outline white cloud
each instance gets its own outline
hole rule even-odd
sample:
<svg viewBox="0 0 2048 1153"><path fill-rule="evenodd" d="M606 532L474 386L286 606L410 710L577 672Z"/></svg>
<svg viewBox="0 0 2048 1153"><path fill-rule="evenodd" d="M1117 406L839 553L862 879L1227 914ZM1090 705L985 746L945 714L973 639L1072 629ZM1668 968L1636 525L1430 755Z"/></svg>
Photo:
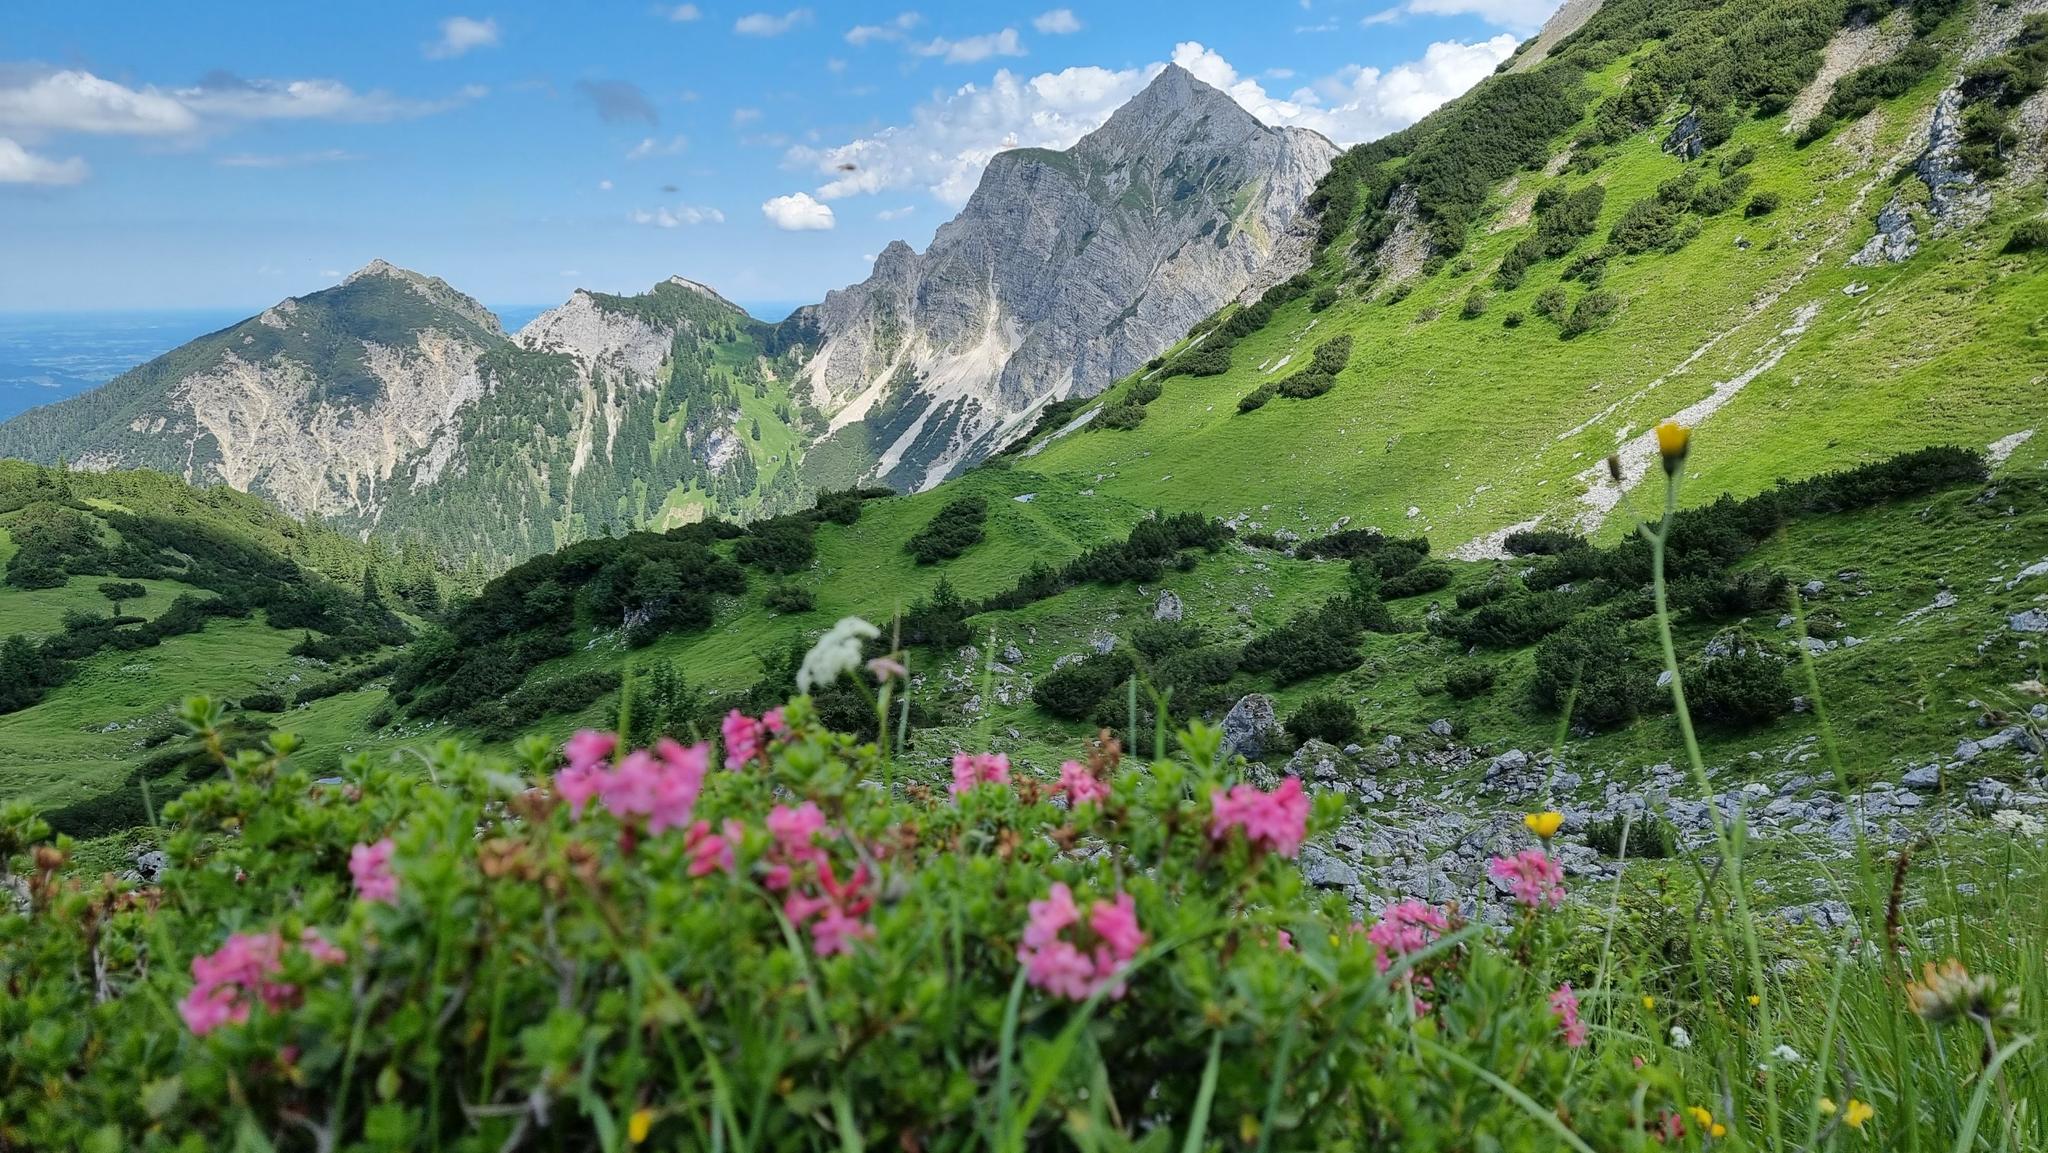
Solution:
<svg viewBox="0 0 2048 1153"><path fill-rule="evenodd" d="M641 160L649 157L674 155L683 151L687 146L687 138L680 134L666 139L651 137L645 137L626 153L626 160Z"/></svg>
<svg viewBox="0 0 2048 1153"><path fill-rule="evenodd" d="M738 126L758 121L762 116L762 112L759 108L742 107L734 109L731 118L733 125Z"/></svg>
<svg viewBox="0 0 2048 1153"><path fill-rule="evenodd" d="M1519 42L1513 35L1504 34L1475 44L1447 41L1430 44L1421 58L1385 70L1351 65L1283 98L1268 94L1256 80L1240 76L1221 55L1192 40L1176 45L1172 60L1203 81L1221 89L1266 124L1308 127L1344 145L1370 140L1407 126L1490 75L1498 64L1510 56Z"/></svg>
<svg viewBox="0 0 2048 1153"><path fill-rule="evenodd" d="M151 86L136 90L83 71L66 70L19 78L0 76L0 126L31 131L134 135L176 135L194 131L200 122L194 112L174 96Z"/></svg>
<svg viewBox="0 0 2048 1153"><path fill-rule="evenodd" d="M1156 64L1117 70L1088 66L1024 77L1002 68L987 84L971 83L916 106L907 122L831 147L798 146L785 153L788 166L819 173L824 181L814 192L823 201L903 189L922 189L950 208L965 204L989 159L999 151L1016 147L1068 148L1136 94L1166 65ZM1372 139L1406 126L1485 77L1514 50L1516 38L1505 35L1475 44L1444 42L1430 45L1421 59L1386 69L1347 67L1282 99L1269 94L1256 80L1239 76L1227 60L1196 42L1176 45L1173 60L1223 90L1268 125L1303 125L1346 145Z"/></svg>
<svg viewBox="0 0 2048 1153"><path fill-rule="evenodd" d="M902 39L905 34L919 25L922 21L921 15L914 11L904 11L886 23L873 25L857 25L847 31L844 36L846 42L855 46L862 46L876 41L892 42Z"/></svg>
<svg viewBox="0 0 2048 1153"><path fill-rule="evenodd" d="M813 17L809 8L797 8L779 16L769 13L754 13L739 18L734 25L734 32L744 35L770 37L779 36L800 25L808 24Z"/></svg>
<svg viewBox="0 0 2048 1153"><path fill-rule="evenodd" d="M338 148L297 153L240 153L220 157L216 163L224 167L266 169L300 167L342 162L360 159L358 155Z"/></svg>
<svg viewBox="0 0 2048 1153"><path fill-rule="evenodd" d="M680 205L672 209L663 206L653 211L635 210L628 216L632 223L670 229L686 225L693 226L706 223L721 224L725 222L725 215L718 208Z"/></svg>
<svg viewBox="0 0 2048 1153"><path fill-rule="evenodd" d="M931 57L943 56L948 63L973 63L995 56L1021 56L1026 54L1015 28L1005 28L998 32L955 40L942 37L909 46L916 55Z"/></svg>
<svg viewBox="0 0 2048 1153"><path fill-rule="evenodd" d="M0 136L0 185L14 184L56 186L78 184L88 176L89 170L84 160L77 157L55 160L32 153L12 139Z"/></svg>
<svg viewBox="0 0 2048 1153"><path fill-rule="evenodd" d="M787 231L831 230L836 223L833 211L828 205L819 202L807 193L799 192L773 198L763 203L762 212L776 228Z"/></svg>
<svg viewBox="0 0 2048 1153"><path fill-rule="evenodd" d="M1443 16L1474 15L1495 26L1526 33L1536 31L1559 6L1559 0L1409 0L1401 9L1412 14Z"/></svg>
<svg viewBox="0 0 2048 1153"><path fill-rule="evenodd" d="M1060 8L1045 12L1034 18L1033 25L1038 32L1049 35L1063 35L1079 32L1083 26L1071 9Z"/></svg>
<svg viewBox="0 0 2048 1153"><path fill-rule="evenodd" d="M693 22L701 18L702 13L695 3L684 3L671 8L668 13L668 19L674 22Z"/></svg>
<svg viewBox="0 0 2048 1153"><path fill-rule="evenodd" d="M906 218L916 211L916 205L907 205L898 208L881 210L876 213L877 220L894 221Z"/></svg>
<svg viewBox="0 0 2048 1153"><path fill-rule="evenodd" d="M614 183L608 179L601 179L597 186L599 190L608 192L614 189Z"/></svg>
<svg viewBox="0 0 2048 1153"><path fill-rule="evenodd" d="M407 100L381 91L359 93L337 81L322 79L283 81L242 78L219 72L195 87L175 91L180 102L201 116L232 120L294 120L317 119L359 122L378 122L422 116L455 108L486 96L489 90L479 85L466 86L451 97L436 101Z"/></svg>
<svg viewBox="0 0 2048 1153"><path fill-rule="evenodd" d="M422 51L428 59L449 59L459 57L475 49L498 45L501 32L494 18L478 19L464 16L455 16L441 22L441 40L426 45Z"/></svg>

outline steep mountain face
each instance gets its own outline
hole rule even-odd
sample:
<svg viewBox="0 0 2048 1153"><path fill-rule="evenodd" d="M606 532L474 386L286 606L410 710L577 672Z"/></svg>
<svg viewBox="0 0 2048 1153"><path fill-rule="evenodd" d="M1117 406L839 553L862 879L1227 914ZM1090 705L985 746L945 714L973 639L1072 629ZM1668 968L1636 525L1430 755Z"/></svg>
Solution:
<svg viewBox="0 0 2048 1153"><path fill-rule="evenodd" d="M1319 134L1264 126L1225 94L1171 65L1106 123L1065 152L1023 148L996 155L962 214L941 228L921 256L899 241L883 251L870 278L796 314L785 326L816 347L801 373L809 402L830 418L832 444L821 459L842 474L850 466L906 490L926 487L991 453L1050 400L1093 394L1129 372L1226 301L1302 270L1310 252L1299 209L1338 151Z"/></svg>
<svg viewBox="0 0 2048 1153"><path fill-rule="evenodd" d="M677 277L631 297L581 291L531 322L509 342L484 354L477 365L481 395L458 415L443 454L420 459L417 486L392 502L380 524L405 536L422 538L446 553L511 560L615 528L670 527L714 513L732 516L765 515L800 504L809 494L797 475L805 418L789 398L790 354L771 355L773 332L705 286Z"/></svg>
<svg viewBox="0 0 2048 1153"><path fill-rule="evenodd" d="M712 513L751 516L798 503L807 495L796 475L799 420L784 383L794 363L777 368L765 355L772 332L705 286L675 277L636 297L580 291L509 338L489 311L443 282L376 260L334 288L284 301L250 320L192 342L87 394L27 413L0 428L0 454L94 470L145 467L266 496L296 516L318 516L363 532L379 526L432 545L444 556L502 563L613 527L676 523Z"/></svg>
<svg viewBox="0 0 2048 1153"><path fill-rule="evenodd" d="M477 358L506 340L495 316L442 281L375 261L331 289L285 300L256 317L193 342L121 376L99 390L26 414L0 428L0 454L47 461L66 458L83 468L147 467L268 496L294 514L371 520L397 489L415 483L414 463L433 459L457 414L484 393Z"/></svg>

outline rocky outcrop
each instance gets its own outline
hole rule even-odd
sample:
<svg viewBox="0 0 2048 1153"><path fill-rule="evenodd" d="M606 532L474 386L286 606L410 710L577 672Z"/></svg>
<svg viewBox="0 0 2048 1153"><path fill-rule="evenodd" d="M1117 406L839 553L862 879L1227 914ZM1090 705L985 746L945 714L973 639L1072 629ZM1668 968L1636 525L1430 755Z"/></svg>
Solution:
<svg viewBox="0 0 2048 1153"><path fill-rule="evenodd" d="M1238 294L1305 268L1309 248L1299 235L1299 207L1337 154L1335 146L1314 132L1266 127L1225 94L1170 65L1140 94L1067 152L1020 148L994 157L965 209L919 254L899 241L882 251L867 282L834 293L784 323L816 345L801 375L812 403L831 416L833 432L860 438L872 453L871 473L903 488L925 488L997 449L1051 400L1102 391Z"/></svg>

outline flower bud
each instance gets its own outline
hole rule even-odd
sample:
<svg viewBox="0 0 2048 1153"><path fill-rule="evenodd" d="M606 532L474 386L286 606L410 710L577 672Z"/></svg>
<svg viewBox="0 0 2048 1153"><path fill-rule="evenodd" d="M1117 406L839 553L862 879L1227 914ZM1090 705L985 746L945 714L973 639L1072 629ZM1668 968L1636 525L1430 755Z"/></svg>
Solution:
<svg viewBox="0 0 2048 1153"><path fill-rule="evenodd" d="M1674 420L1668 420L1657 426L1655 432L1659 448L1667 474L1675 474L1688 453L1690 438L1690 429Z"/></svg>

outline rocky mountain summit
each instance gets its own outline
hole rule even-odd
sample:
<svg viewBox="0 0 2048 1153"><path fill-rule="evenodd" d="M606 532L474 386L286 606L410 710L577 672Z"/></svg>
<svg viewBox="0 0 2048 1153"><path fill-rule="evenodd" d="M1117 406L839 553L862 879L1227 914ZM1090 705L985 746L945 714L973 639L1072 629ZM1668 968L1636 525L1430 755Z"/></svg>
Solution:
<svg viewBox="0 0 2048 1153"><path fill-rule="evenodd" d="M1137 367L1229 300L1306 268L1310 246L1299 225L1301 206L1339 151L1327 139L1306 130L1266 127L1223 92L1170 65L1140 94L1067 152L1023 148L996 155L962 214L941 228L923 255L898 241L882 252L868 281L834 293L786 322L817 346L802 370L811 403L831 417L833 435L859 441L873 459L872 474L901 489L921 489L990 454L1052 399L1096 393Z"/></svg>

